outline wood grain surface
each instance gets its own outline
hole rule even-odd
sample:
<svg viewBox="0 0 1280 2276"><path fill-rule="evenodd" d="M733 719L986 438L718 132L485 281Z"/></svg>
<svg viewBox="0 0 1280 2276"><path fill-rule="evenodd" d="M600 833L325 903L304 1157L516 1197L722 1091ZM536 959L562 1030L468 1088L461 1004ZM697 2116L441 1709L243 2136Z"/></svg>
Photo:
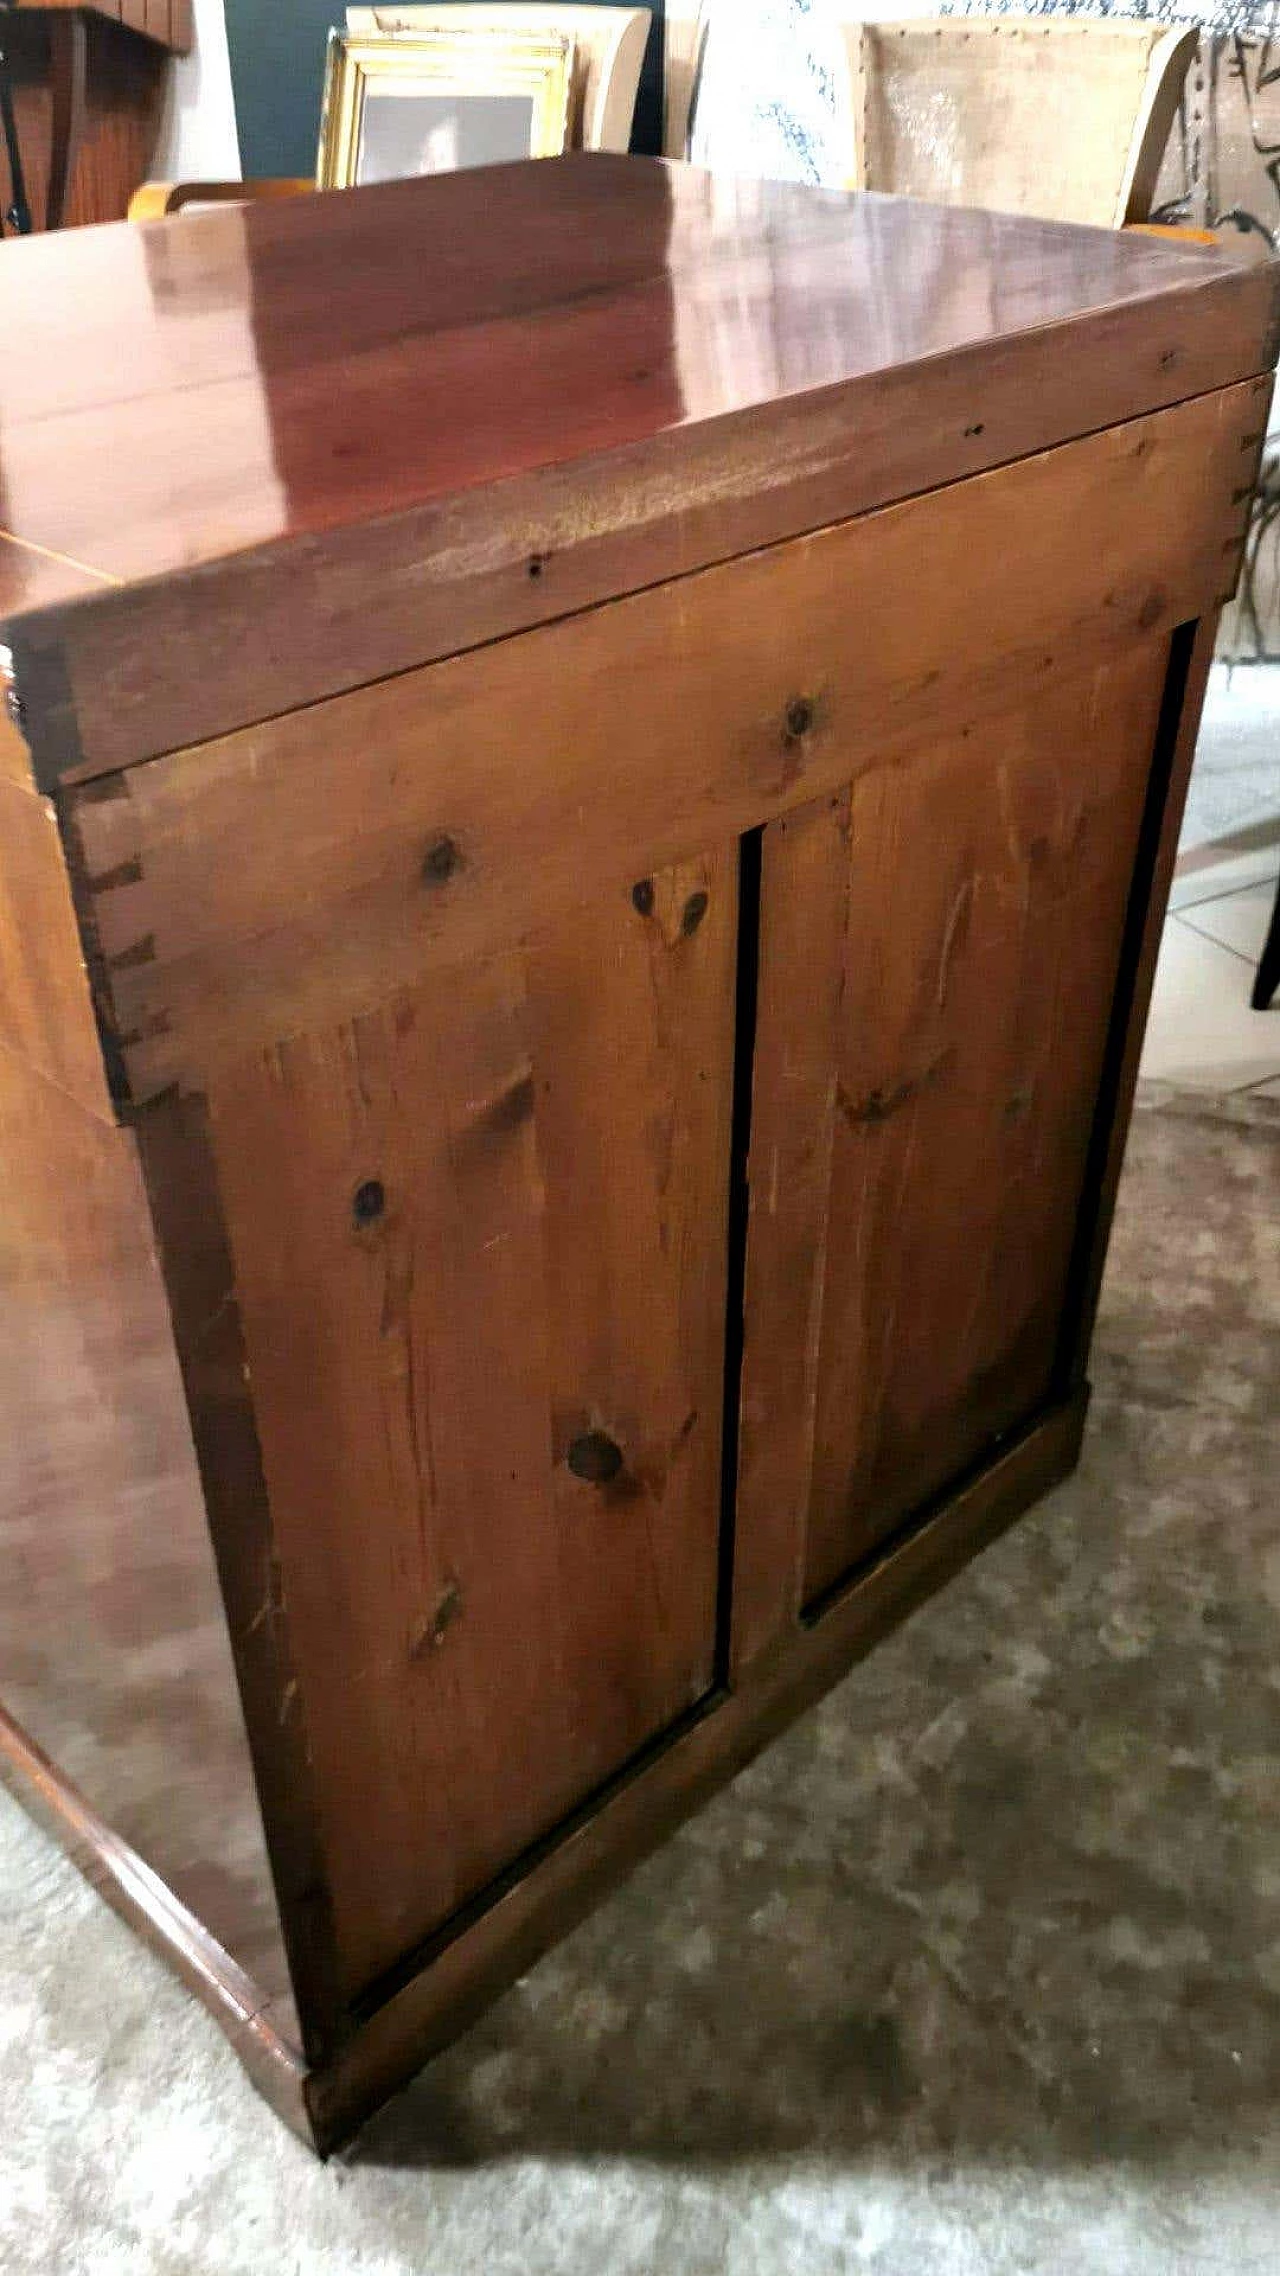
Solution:
<svg viewBox="0 0 1280 2276"><path fill-rule="evenodd" d="M193 43L193 25L191 0L10 0L10 5L28 16L59 12L75 12L134 30L167 47L186 53Z"/></svg>
<svg viewBox="0 0 1280 2276"><path fill-rule="evenodd" d="M59 1843L95 1891L162 1957L221 2027L253 2082L278 2115L309 2147L315 2141L304 2097L305 2068L300 2049L288 2032L291 2001L273 2002L263 1984L245 1972L159 1874L84 1797L62 1771L0 1707L0 1782Z"/></svg>
<svg viewBox="0 0 1280 2276"><path fill-rule="evenodd" d="M0 1751L186 1970L298 2118L284 1983L293 1985L315 2137L328 2147L706 1794L1077 1456L1086 1345L1214 610L1236 574L1268 405L1276 277L1164 244L592 158L4 248L8 332L0 362L0 877L0 1142L13 1192L0 1266L5 1345L0 1621L7 1696ZM168 1914L134 1853L182 1900Z"/></svg>
<svg viewBox="0 0 1280 2276"><path fill-rule="evenodd" d="M71 232L6 248L6 356L0 363L0 528L123 581L127 589L39 613L7 635L34 682L32 728L45 784L69 766L111 767L176 747L1229 384L1270 366L1277 278L1204 249L981 213L724 179L644 160L582 155L95 233ZM66 710L46 720L35 653L58 652Z"/></svg>
<svg viewBox="0 0 1280 2276"><path fill-rule="evenodd" d="M8 1048L0 1047L0 1144L5 1196L0 1263L0 1668L7 1713L79 1792L70 1834L98 1854L105 1845L82 1818L85 1807L114 1832L105 1871L123 1870L139 1906L157 1908L119 1848L124 1844L257 1984L277 2028L290 2038L298 2032L233 1666L134 1138L96 1117Z"/></svg>
<svg viewBox="0 0 1280 2276"><path fill-rule="evenodd" d="M0 1046L10 1049L104 1120L114 1119L94 1015L84 953L71 898L55 813L49 800L0 779L0 826L5 854L0 866Z"/></svg>
<svg viewBox="0 0 1280 2276"><path fill-rule="evenodd" d="M844 1590L820 1620L796 1634L787 1653L757 1660L735 1687L652 1758L634 1766L563 1831L563 1838L459 1925L459 1933L423 1954L425 1963L364 2019L360 2032L306 2083L307 2101L320 2148L335 2148L415 2069L448 2044L598 1903L614 1884L870 1650L880 1639L1075 1466L1088 1401L1082 1390L1012 1442L995 1462Z"/></svg>
<svg viewBox="0 0 1280 2276"><path fill-rule="evenodd" d="M30 320L29 307L20 319L7 291L12 253L50 241L40 233L73 224L123 222L131 194L142 180L154 150L171 58L169 38L135 37L132 27L123 25L118 6L80 7L53 0L53 5L25 6L5 16L5 49L9 61L25 186L36 235L25 240L5 239L5 344L12 347L16 323ZM7 206L11 189L5 153L0 148L0 194ZM4 450L0 443L0 527L6 522Z"/></svg>
<svg viewBox="0 0 1280 2276"><path fill-rule="evenodd" d="M418 975L492 953L608 880L617 885L844 785L896 743L917 744L971 725L1084 656L1116 654L1143 631L1168 630L1210 605L1239 546L1245 509L1232 496L1256 458L1260 393L1251 382L931 495L217 742L102 779L64 797L69 846L101 956L98 980L135 1100L177 1081L200 1086L211 1067L333 1017L354 1015ZM424 873L424 856L442 838L457 850L447 876Z"/></svg>
<svg viewBox="0 0 1280 2276"><path fill-rule="evenodd" d="M1126 967L1121 972L1107 1066L1102 1079L1091 1169L1095 1190L1081 1224L1081 1245L1075 1261L1079 1280L1068 1293L1060 1365L1063 1387L1085 1379L1163 930L1215 640L1217 617L1211 616L1177 636L1144 827L1145 840L1136 868L1127 926Z"/></svg>
<svg viewBox="0 0 1280 2276"><path fill-rule="evenodd" d="M265 1479L298 1696L314 1773L343 1990L355 1995L710 1687L715 1639L728 1143L736 947L736 861L716 852L591 900L511 952L400 996L376 1012L249 1057L211 1083L210 1124ZM214 1530L236 1522L225 1502Z"/></svg>
<svg viewBox="0 0 1280 2276"><path fill-rule="evenodd" d="M283 1585L279 1547L264 1475L257 1400L242 1329L237 1280L214 1158L206 1099L169 1091L136 1118L136 1140L203 1495L206 1537L212 1551L245 1723L291 1985L296 1995L302 2044L309 2060L321 2059L339 2037L343 2019L331 1887L319 1815L308 1716L296 1672L292 1606Z"/></svg>
<svg viewBox="0 0 1280 2276"><path fill-rule="evenodd" d="M1167 641L1159 637L1039 692L1035 704L858 778L849 794L766 832L761 906L766 958L757 1046L752 1169L752 1305L746 1320L743 1408L750 1425L737 1514L740 1555L759 1525L804 1601L822 1594L1048 1397L1167 661ZM746 1601L744 1649L769 1638L767 1617ZM789 1417L789 1438L752 1461L775 1416ZM803 1001L800 1052L792 1052L792 1006ZM778 1302L788 1307L788 1335L777 1334Z"/></svg>

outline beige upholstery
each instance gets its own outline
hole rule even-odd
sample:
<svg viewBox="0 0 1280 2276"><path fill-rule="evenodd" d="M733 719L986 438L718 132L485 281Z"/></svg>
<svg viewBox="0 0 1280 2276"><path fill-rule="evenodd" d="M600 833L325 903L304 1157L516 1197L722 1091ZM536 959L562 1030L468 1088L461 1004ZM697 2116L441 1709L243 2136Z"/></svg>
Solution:
<svg viewBox="0 0 1280 2276"><path fill-rule="evenodd" d="M852 187L1106 226L1145 220L1197 37L1196 28L1111 18L970 16L843 23L852 137L846 178ZM731 0L668 0L664 148L673 157L687 153L691 106L710 25L732 31Z"/></svg>
<svg viewBox="0 0 1280 2276"><path fill-rule="evenodd" d="M1112 227L1148 218L1161 159L1197 39L1197 29L1114 19L953 18L846 24L854 129L853 184L941 203L969 205Z"/></svg>

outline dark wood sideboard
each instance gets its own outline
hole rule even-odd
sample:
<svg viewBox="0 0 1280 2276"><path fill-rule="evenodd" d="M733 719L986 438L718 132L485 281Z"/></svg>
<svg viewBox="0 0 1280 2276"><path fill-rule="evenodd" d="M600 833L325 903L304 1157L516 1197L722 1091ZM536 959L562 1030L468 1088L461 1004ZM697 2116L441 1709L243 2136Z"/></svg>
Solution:
<svg viewBox="0 0 1280 2276"><path fill-rule="evenodd" d="M33 229L123 219L131 196L152 164L167 74L174 56L189 52L193 43L192 0L12 0L0 9L0 44L11 84L21 170ZM12 209L15 191L4 139L0 134L0 212Z"/></svg>
<svg viewBox="0 0 1280 2276"><path fill-rule="evenodd" d="M278 2109L327 2150L573 1922L621 1872L1076 1461L1087 1401L1087 1348L1216 610L1234 582L1277 348L1276 274L1167 241L737 181L640 160L573 158L6 246L0 394L0 810L0 1310L0 1674L8 1777L207 2002Z"/></svg>

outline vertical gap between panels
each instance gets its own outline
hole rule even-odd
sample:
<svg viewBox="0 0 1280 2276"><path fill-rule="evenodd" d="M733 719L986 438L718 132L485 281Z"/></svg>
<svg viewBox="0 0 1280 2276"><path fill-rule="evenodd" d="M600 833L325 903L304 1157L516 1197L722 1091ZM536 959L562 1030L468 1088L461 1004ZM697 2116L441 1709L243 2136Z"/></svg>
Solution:
<svg viewBox="0 0 1280 2276"><path fill-rule="evenodd" d="M745 1322L745 1289L749 1209L749 1163L758 1002L763 828L755 828L740 838L734 1063L727 1219L727 1257L718 1586L714 1677L718 1686L727 1683L730 1655L741 1388Z"/></svg>

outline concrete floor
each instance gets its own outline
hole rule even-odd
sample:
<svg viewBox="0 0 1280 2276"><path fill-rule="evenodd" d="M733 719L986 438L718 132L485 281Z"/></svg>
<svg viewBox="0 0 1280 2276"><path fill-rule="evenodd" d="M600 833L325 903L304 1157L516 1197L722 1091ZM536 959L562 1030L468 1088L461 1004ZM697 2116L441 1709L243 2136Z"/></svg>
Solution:
<svg viewBox="0 0 1280 2276"><path fill-rule="evenodd" d="M346 2161L320 2169L261 2106L212 2027L10 1803L0 1798L0 2263L5 2276L714 2276L869 2270L884 2276L1244 2276L1280 2265L1280 1105L1251 1098L1216 1104L1154 1095L1137 1116L1097 1358L1095 1403L1083 1469L747 1773L376 2123Z"/></svg>

